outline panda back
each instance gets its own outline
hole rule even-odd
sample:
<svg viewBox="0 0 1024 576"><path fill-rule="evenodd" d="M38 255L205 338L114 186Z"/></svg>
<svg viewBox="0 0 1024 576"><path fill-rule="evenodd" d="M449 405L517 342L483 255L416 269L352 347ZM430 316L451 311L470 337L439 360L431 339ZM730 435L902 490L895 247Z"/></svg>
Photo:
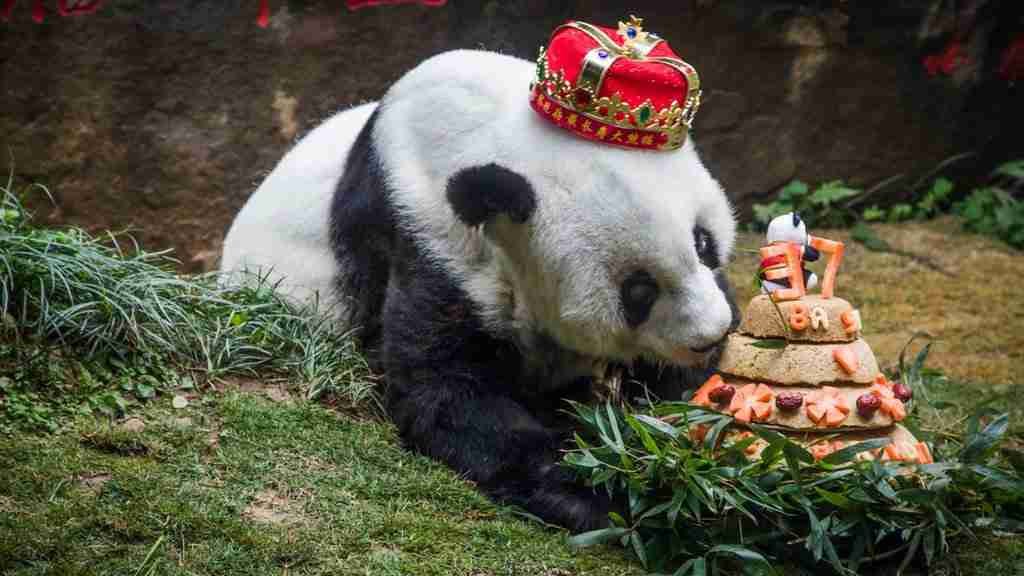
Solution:
<svg viewBox="0 0 1024 576"><path fill-rule="evenodd" d="M357 136L376 107L376 103L368 103L338 113L307 134L288 152L251 196L233 222L224 241L221 269L228 281L239 282L251 279L253 274L264 276L272 283L279 282L278 291L300 303L313 304L339 318L346 317L341 300L336 296L335 281L340 271L330 245L330 206L337 184L345 170L345 161Z"/></svg>

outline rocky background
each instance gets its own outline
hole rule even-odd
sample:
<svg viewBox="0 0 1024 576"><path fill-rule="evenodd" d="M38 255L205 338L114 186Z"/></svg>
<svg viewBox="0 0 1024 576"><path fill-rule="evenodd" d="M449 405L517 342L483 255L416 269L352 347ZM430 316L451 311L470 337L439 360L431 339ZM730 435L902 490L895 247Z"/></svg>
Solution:
<svg viewBox="0 0 1024 576"><path fill-rule="evenodd" d="M902 173L911 181L942 165L962 179L979 178L999 161L1023 156L1024 3L1019 0L788 1L690 0L655 2L513 0L477 2L450 0L441 8L408 4L348 10L341 0L270 0L269 26L257 26L258 0L107 0L93 13L61 18L55 2L35 2L46 10L33 20L33 1L22 0L0 26L0 168L11 167L18 188L37 182L50 188L53 205L37 194L31 202L46 223L71 223L93 230L130 230L146 249L173 248L187 271L214 267L221 239L235 212L295 139L337 110L379 97L390 83L425 57L456 47L487 48L532 59L555 25L572 18L612 25L632 12L644 18L646 28L664 36L701 74L706 100L695 124L695 140L703 156L742 210L795 177L813 182L840 178L865 187Z"/></svg>

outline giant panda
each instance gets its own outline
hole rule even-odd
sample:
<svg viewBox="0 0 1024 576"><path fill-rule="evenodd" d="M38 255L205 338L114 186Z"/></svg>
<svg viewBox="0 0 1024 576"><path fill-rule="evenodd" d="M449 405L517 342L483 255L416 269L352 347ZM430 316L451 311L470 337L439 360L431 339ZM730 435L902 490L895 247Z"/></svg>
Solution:
<svg viewBox="0 0 1024 576"><path fill-rule="evenodd" d="M592 143L543 121L526 103L533 63L486 51L451 51L428 59L401 77L380 100L340 112L305 135L263 181L233 222L223 245L222 270L229 275L259 270L298 302L315 302L345 328L355 328L374 369L384 377L388 411L406 447L446 463L495 499L521 507L547 521L578 531L604 526L615 502L578 482L558 462L572 423L564 399L587 400L595 381L595 366L624 366L627 378L664 397L675 395L701 372L739 316L723 271L736 235L733 211L721 187L701 163L691 141L672 153L631 150Z"/></svg>

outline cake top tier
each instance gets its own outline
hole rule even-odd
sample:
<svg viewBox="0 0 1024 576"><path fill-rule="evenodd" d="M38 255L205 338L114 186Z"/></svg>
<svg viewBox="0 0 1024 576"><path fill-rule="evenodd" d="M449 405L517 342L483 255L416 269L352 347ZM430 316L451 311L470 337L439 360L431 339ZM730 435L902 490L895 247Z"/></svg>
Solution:
<svg viewBox="0 0 1024 576"><path fill-rule="evenodd" d="M758 338L779 338L795 341L831 343L851 342L859 338L861 327L859 313L844 299L835 297L825 298L817 294L807 295L795 300L787 300L773 303L768 295L763 294L754 297L750 302L743 316L739 331L743 334Z"/></svg>

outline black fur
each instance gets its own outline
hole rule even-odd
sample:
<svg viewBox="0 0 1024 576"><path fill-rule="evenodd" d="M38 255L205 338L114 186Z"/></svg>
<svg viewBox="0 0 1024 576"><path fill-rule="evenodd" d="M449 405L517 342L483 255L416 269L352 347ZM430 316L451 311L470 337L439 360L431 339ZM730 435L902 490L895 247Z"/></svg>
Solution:
<svg viewBox="0 0 1024 576"><path fill-rule="evenodd" d="M373 348L379 339L381 326L379 319L388 282L391 256L395 246L396 219L382 184L381 168L372 144L371 134L378 112L375 110L359 133L346 159L346 168L331 202L331 237L333 252L345 274L337 280L337 291L347 298L350 311L349 324L360 327L359 337L365 347Z"/></svg>
<svg viewBox="0 0 1024 576"><path fill-rule="evenodd" d="M532 187L524 177L496 164L492 163L482 166L476 166L461 170L449 179L446 195L457 216L468 226L476 226L500 214L506 214L514 222L523 223L532 215L536 206L536 196Z"/></svg>
<svg viewBox="0 0 1024 576"><path fill-rule="evenodd" d="M694 235L695 243L698 247L698 256L703 264L712 269L717 269L721 264L718 254L718 248L716 239L707 229L701 226L694 227ZM703 250L699 249L703 243Z"/></svg>
<svg viewBox="0 0 1024 576"><path fill-rule="evenodd" d="M637 327L647 320L653 305L660 291L655 279L645 270L637 270L625 278L620 287L620 297L623 314L629 327Z"/></svg>
<svg viewBox="0 0 1024 576"><path fill-rule="evenodd" d="M394 210L370 136L377 115L372 116L358 136L332 202L331 227L333 249L345 273L337 288L352 299L353 320L362 326L361 340L375 369L385 376L387 408L406 446L441 461L467 477L495 499L518 505L547 521L578 531L607 526L609 510L615 505L605 494L584 486L558 465L572 422L563 412L566 398L589 399L591 378L567 376L566 367L579 357L539 335L528 353L518 344L485 330L474 303L443 267L424 253ZM498 166L490 165L461 172L449 182L447 194L457 214L469 225L479 224L501 212L515 221L527 220L537 201L526 179ZM650 381L656 394L678 398L685 374L680 371L660 371L639 363L628 379Z"/></svg>

